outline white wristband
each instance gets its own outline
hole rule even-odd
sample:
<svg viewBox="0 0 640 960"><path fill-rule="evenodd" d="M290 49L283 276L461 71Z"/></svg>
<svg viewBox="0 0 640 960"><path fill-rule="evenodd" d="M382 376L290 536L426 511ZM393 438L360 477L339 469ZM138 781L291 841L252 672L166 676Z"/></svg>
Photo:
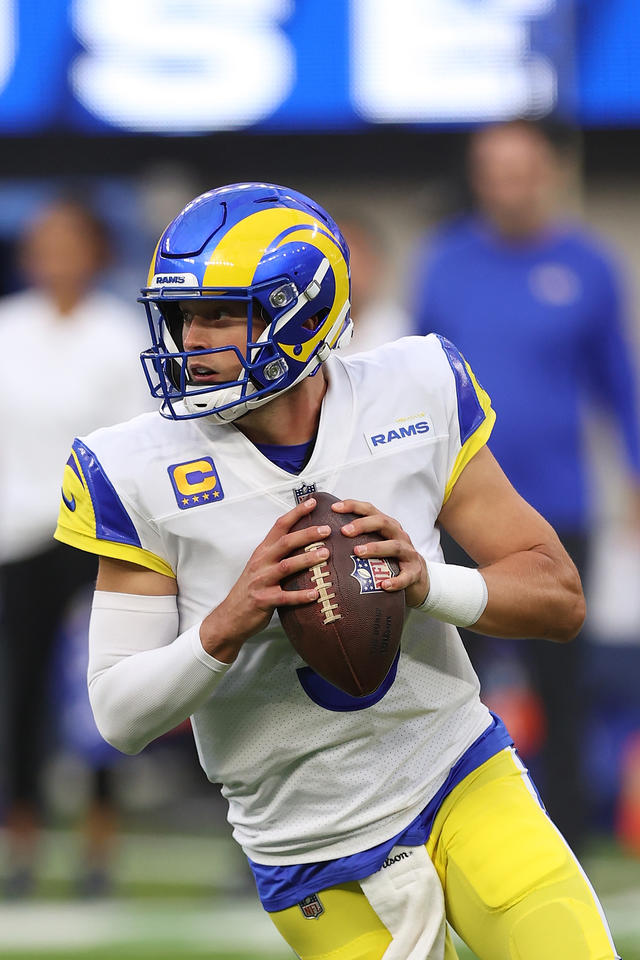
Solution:
<svg viewBox="0 0 640 960"><path fill-rule="evenodd" d="M455 565L426 561L430 584L430 589L424 602L417 608L429 614L432 618L462 627L467 627L477 622L484 611L488 601L488 591L485 580L479 570Z"/></svg>

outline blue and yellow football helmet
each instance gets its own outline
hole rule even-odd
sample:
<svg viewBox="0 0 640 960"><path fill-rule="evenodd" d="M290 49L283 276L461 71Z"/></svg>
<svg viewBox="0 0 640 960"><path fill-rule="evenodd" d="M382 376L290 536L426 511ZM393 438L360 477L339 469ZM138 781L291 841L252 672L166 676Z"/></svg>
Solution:
<svg viewBox="0 0 640 960"><path fill-rule="evenodd" d="M329 215L311 199L293 190L267 183L238 183L212 190L192 200L166 228L157 245L140 301L145 304L153 345L140 355L152 395L162 400L161 414L177 420L209 415L220 422L232 421L277 396L316 372L332 350L351 338L349 249L337 225ZM247 340L245 357L233 346L187 352L183 349L182 318L177 301L201 298L247 302ZM234 350L242 367L235 381L203 385L190 383L186 362L190 356ZM258 316L267 326L254 342L252 336L253 318Z"/></svg>

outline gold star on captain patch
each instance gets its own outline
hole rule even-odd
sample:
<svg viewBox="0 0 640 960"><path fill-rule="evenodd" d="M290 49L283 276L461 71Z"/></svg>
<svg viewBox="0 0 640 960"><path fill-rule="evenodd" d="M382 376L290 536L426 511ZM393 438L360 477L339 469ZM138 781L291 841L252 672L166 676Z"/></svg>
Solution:
<svg viewBox="0 0 640 960"><path fill-rule="evenodd" d="M204 493L203 496L203 500L207 500L209 499L209 495L208 493Z"/></svg>
<svg viewBox="0 0 640 960"><path fill-rule="evenodd" d="M195 503L199 502L199 497L196 495L194 495L193 498L193 503Z"/></svg>
<svg viewBox="0 0 640 960"><path fill-rule="evenodd" d="M188 498L184 498L183 497L182 502L184 505L188 505Z"/></svg>
<svg viewBox="0 0 640 960"><path fill-rule="evenodd" d="M220 495L218 491L214 491L214 495L213 493L214 498L218 498Z"/></svg>

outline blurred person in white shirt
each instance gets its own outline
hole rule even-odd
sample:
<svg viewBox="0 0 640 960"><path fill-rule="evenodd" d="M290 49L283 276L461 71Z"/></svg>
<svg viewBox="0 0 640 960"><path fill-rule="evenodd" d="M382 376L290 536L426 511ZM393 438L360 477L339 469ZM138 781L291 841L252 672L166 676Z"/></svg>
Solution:
<svg viewBox="0 0 640 960"><path fill-rule="evenodd" d="M0 447L0 600L2 656L5 679L5 795L8 860L7 895L23 895L31 892L42 816L41 775L49 727L47 703L54 646L70 602L80 589L95 580L96 566L92 558L53 541L59 498L59 465L75 435L129 418L150 408L136 356L145 337L136 312L113 295L97 288L100 275L112 258L106 228L88 207L68 199L54 202L25 227L19 243L19 267L28 287L0 301L0 330L5 360L0 386L0 404L3 411L2 443ZM82 882L86 887L100 887L114 829L106 771L97 769L94 776L93 796L86 826L86 866Z"/></svg>

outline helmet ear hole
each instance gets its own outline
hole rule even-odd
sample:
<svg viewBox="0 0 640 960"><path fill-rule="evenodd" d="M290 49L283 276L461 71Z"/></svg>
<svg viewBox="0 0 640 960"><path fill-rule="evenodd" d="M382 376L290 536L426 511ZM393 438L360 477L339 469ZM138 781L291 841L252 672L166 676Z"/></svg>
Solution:
<svg viewBox="0 0 640 960"><path fill-rule="evenodd" d="M251 302L252 306L252 320L262 322L266 327L271 323L271 319L268 315L265 309L258 299L254 297Z"/></svg>
<svg viewBox="0 0 640 960"><path fill-rule="evenodd" d="M172 359L165 362L165 374L172 385L177 389L181 389L181 370L180 365L176 360Z"/></svg>
<svg viewBox="0 0 640 960"><path fill-rule="evenodd" d="M324 322L329 312L327 309L320 311L307 319L303 324L303 328L312 332L315 332Z"/></svg>
<svg viewBox="0 0 640 960"><path fill-rule="evenodd" d="M160 311L171 336L179 351L184 350L183 341L183 323L182 314L178 304L174 302L169 302L165 303L158 303L158 308Z"/></svg>

